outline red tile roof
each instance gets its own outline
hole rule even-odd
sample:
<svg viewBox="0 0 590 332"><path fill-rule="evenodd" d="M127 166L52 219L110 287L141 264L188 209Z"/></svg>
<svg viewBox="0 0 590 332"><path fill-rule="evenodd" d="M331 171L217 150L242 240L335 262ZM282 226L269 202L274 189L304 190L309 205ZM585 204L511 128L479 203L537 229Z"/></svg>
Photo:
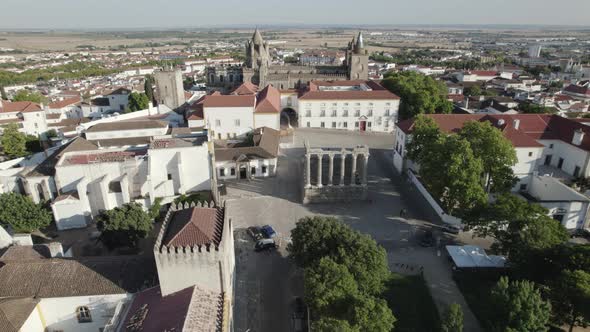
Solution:
<svg viewBox="0 0 590 332"><path fill-rule="evenodd" d="M221 242L222 233L224 221L224 209L219 207L194 207L192 208L176 211L173 217L170 221L163 243L166 246L185 247L204 246L208 246L212 244L217 248Z"/></svg>
<svg viewBox="0 0 590 332"><path fill-rule="evenodd" d="M351 81L311 81L308 88L299 98L301 100L369 100L374 99L389 100L399 100L400 98L396 95L390 92L378 83L374 81L353 80ZM364 84L373 90L354 90L332 91L320 90L319 87L324 86L355 86L362 85Z"/></svg>
<svg viewBox="0 0 590 332"><path fill-rule="evenodd" d="M77 96L76 97L68 98L52 103L51 103L47 106L52 109L58 109L75 104L80 103L81 101L81 97Z"/></svg>
<svg viewBox="0 0 590 332"><path fill-rule="evenodd" d="M213 94L206 97L203 103L204 107L254 107L255 103L256 95L227 95Z"/></svg>
<svg viewBox="0 0 590 332"><path fill-rule="evenodd" d="M257 102L255 110L256 113L280 113L280 92L275 88L271 85L269 85L261 91L258 95Z"/></svg>
<svg viewBox="0 0 590 332"><path fill-rule="evenodd" d="M473 74L479 76L497 76L498 72L496 71L489 71L477 70L473 70L468 73Z"/></svg>
<svg viewBox="0 0 590 332"><path fill-rule="evenodd" d="M40 105L32 102L26 101L12 102L6 101L2 101L2 107L0 108L0 112L4 113L21 112L33 112L42 111Z"/></svg>
<svg viewBox="0 0 590 332"><path fill-rule="evenodd" d="M567 92L572 93L585 95L590 96L590 87L587 87L575 85L572 84L565 88L564 91Z"/></svg>
<svg viewBox="0 0 590 332"><path fill-rule="evenodd" d="M236 95L252 95L256 94L258 90L258 86L257 86L250 82L245 82L242 84L234 90L231 94Z"/></svg>

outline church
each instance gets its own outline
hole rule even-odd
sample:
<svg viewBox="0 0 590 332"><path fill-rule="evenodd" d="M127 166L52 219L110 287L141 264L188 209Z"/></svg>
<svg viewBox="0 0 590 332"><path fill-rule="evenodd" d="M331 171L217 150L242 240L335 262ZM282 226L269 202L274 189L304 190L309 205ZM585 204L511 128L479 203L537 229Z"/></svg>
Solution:
<svg viewBox="0 0 590 332"><path fill-rule="evenodd" d="M261 89L269 85L281 90L305 87L311 81L368 80L368 64L369 56L364 44L362 32L348 44L346 51L346 62L341 66L314 66L290 65L273 65L269 43L264 40L259 30L256 29L251 39L245 43L246 62L241 66L215 66L207 69L207 75L208 87L214 90L230 91L245 82L253 83Z"/></svg>

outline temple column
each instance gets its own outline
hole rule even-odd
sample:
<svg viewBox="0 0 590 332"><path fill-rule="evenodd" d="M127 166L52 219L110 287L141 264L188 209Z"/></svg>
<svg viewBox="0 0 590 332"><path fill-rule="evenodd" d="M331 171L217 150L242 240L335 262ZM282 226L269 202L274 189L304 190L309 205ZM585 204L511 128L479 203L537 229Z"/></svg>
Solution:
<svg viewBox="0 0 590 332"><path fill-rule="evenodd" d="M306 186L307 188L311 187L311 167L310 162L311 156L308 152L308 154L306 154L306 171L307 169L306 176Z"/></svg>
<svg viewBox="0 0 590 332"><path fill-rule="evenodd" d="M343 152L341 154L341 167L340 180L339 184L340 186L344 186L345 170L345 163L346 155L343 150Z"/></svg>
<svg viewBox="0 0 590 332"><path fill-rule="evenodd" d="M317 187L321 187L323 186L322 181L322 159L323 155L319 154L318 155L318 172L317 170L318 178Z"/></svg>
<svg viewBox="0 0 590 332"><path fill-rule="evenodd" d="M357 161L357 155L356 153L352 155L352 164L351 181L351 185L356 185L356 181Z"/></svg>
<svg viewBox="0 0 590 332"><path fill-rule="evenodd" d="M364 162L363 163L362 178L362 182L361 180L362 185L367 185L367 180L368 162L368 155L363 155Z"/></svg>
<svg viewBox="0 0 590 332"><path fill-rule="evenodd" d="M328 186L332 186L333 182L333 166L334 156L335 155L331 154L329 156L329 173Z"/></svg>

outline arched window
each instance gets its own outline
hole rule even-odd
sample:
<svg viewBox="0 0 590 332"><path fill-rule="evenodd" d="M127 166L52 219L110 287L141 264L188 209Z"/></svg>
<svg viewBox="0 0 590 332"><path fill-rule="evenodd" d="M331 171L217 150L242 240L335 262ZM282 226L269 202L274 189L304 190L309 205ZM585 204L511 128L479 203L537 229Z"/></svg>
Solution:
<svg viewBox="0 0 590 332"><path fill-rule="evenodd" d="M89 308L86 306L81 306L76 309L76 315L79 323L83 323L92 322L92 320Z"/></svg>

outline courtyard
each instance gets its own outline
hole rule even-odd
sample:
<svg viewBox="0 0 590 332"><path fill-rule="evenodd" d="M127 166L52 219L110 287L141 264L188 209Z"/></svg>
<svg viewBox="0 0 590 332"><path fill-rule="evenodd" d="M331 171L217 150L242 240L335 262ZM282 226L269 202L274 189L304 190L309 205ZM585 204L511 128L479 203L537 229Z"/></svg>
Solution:
<svg viewBox="0 0 590 332"><path fill-rule="evenodd" d="M300 218L313 215L335 216L355 229L372 236L388 253L390 270L401 274L414 275L422 268L425 278L439 311L454 301L463 306L465 314L465 329L471 331L478 331L479 327L452 278L450 266L438 249L449 243L471 243L484 244L468 235L450 236L437 230L440 224L416 191L393 171L392 162L393 135L311 129L297 129L291 142L283 144L276 177L242 182L226 182L227 195L223 198L227 201L229 217L234 224L236 247L236 274L235 323L236 331L293 331L291 316L295 297L303 297L302 273L289 261L285 247L290 239L290 232ZM336 147L348 147L363 144L369 146L368 180L369 192L368 201L301 205L302 171L304 164L304 140L308 140L311 146ZM244 231L248 226L261 226L267 224L272 225L278 234L279 251L275 252L256 253L253 249L254 243ZM425 248L418 244L425 229L433 229L438 239L438 246ZM404 217L400 217L401 208L406 210Z"/></svg>

